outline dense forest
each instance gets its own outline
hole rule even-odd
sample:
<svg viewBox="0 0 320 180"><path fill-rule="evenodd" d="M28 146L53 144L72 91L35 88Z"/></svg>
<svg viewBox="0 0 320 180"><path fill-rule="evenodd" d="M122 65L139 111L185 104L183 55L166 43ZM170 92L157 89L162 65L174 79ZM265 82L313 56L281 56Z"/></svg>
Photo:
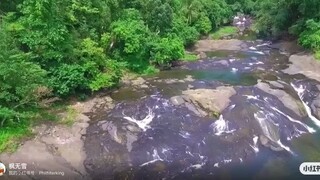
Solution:
<svg viewBox="0 0 320 180"><path fill-rule="evenodd" d="M159 68L170 67L172 61L182 59L185 54L185 47L191 46L199 38L231 22L233 16L238 12L249 14L255 18L254 28L260 35L277 37L287 32L298 38L298 42L305 47L314 51L320 59L320 0L314 0L162 0L1 0L0 5L1 22L0 27L0 89L0 131L8 130L24 124L27 126L30 119L34 116L33 111L39 107L39 103L43 98L54 97L64 98L76 94L88 94L95 91L112 88L118 84L124 72L130 71L141 74L155 73Z"/></svg>

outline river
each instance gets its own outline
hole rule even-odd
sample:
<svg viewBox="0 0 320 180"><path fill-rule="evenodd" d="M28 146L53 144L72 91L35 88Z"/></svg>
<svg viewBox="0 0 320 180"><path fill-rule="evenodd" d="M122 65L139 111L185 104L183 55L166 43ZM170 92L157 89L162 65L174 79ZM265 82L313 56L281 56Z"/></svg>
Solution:
<svg viewBox="0 0 320 180"><path fill-rule="evenodd" d="M310 106L319 93L317 87L320 83L303 75L290 75L283 72L289 65L289 54L276 49L270 48L271 43L266 41L245 41L247 48L243 50L220 50L207 52L207 58L194 62L185 62L170 70L151 76L144 77L144 82L137 86L123 86L110 95L115 102L114 108L106 110L102 108L91 115L90 125L85 136L85 148L87 156L85 166L90 175L95 179L234 179L245 178L249 179L272 178L278 179L282 178L299 179L304 178L299 172L299 165L306 161L320 161L320 122L312 111ZM223 104L227 101L226 107L219 112L211 112L207 107L215 106L211 104L202 104L194 105L194 101L189 102L185 99L178 105L172 102L172 97L191 94L192 97L205 99L215 98ZM219 94L219 87L229 90ZM216 94L221 97L212 97ZM229 93L228 97L223 96Z"/></svg>

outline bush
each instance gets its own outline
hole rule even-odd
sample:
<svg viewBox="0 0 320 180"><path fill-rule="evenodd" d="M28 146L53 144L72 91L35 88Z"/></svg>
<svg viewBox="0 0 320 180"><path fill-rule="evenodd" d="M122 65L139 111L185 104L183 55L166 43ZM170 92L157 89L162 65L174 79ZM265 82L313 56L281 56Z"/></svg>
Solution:
<svg viewBox="0 0 320 180"><path fill-rule="evenodd" d="M73 64L63 64L58 67L52 68L50 72L50 75L49 84L59 96L65 96L70 94L74 94L76 89L81 90L87 89L85 88L88 87L88 81L85 77L85 69L81 65Z"/></svg>
<svg viewBox="0 0 320 180"><path fill-rule="evenodd" d="M300 34L299 41L299 43L305 47L318 50L320 49L320 22L317 22L312 19L306 22L306 26L304 31Z"/></svg>
<svg viewBox="0 0 320 180"><path fill-rule="evenodd" d="M183 44L181 40L177 38L160 38L152 44L151 50L150 55L151 53L151 61L157 64L157 65L161 65L168 66L171 61L180 59L184 54L184 49Z"/></svg>

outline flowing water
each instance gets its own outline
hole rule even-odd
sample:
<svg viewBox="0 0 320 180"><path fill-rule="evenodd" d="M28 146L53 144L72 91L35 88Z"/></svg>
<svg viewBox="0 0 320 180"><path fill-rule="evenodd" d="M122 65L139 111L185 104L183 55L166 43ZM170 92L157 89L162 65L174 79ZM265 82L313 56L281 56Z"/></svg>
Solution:
<svg viewBox="0 0 320 180"><path fill-rule="evenodd" d="M313 114L310 103L318 96L319 91L316 87L320 83L302 76L290 76L280 71L288 66L288 55L279 52L266 47L264 42L251 41L247 43L251 46L248 51L217 51L208 53L208 59L187 63L168 71L164 71L154 76L145 77L148 88L142 87L123 87L110 96L116 101L115 107L107 111L101 110L96 112L91 121L85 139L85 146L87 154L85 166L94 179L206 179L273 178L283 178L300 179L299 166L303 161L320 161L320 122ZM170 101L170 97L181 94L183 90L199 88L214 89L220 86L233 86L237 93L231 97L229 106L217 117L208 116L200 117L183 105L175 106ZM279 98L260 89L255 85L261 81L265 82L276 81L282 85L281 89L301 104L301 108L306 115L300 115L292 110ZM263 145L263 139L268 139L268 145Z"/></svg>

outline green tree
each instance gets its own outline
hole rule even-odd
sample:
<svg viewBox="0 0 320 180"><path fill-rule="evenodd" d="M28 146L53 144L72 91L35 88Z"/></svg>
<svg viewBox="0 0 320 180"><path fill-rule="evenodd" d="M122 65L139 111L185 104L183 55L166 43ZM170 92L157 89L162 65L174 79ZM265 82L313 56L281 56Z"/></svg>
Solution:
<svg viewBox="0 0 320 180"><path fill-rule="evenodd" d="M38 93L39 88L44 86L44 79L47 73L37 65L30 61L30 55L22 52L16 48L15 43L11 37L10 33L6 31L5 23L3 21L0 28L0 49L1 47L0 56L0 69L1 67L0 76L0 126L6 126L10 125L17 123L24 118L26 112L24 109L32 107L36 107L38 102L41 97Z"/></svg>
<svg viewBox="0 0 320 180"><path fill-rule="evenodd" d="M172 60L178 60L178 59L183 57L184 53L184 49L183 44L179 38L175 38L172 37L168 38L160 38L152 44L151 51L151 60L159 65L168 66Z"/></svg>

